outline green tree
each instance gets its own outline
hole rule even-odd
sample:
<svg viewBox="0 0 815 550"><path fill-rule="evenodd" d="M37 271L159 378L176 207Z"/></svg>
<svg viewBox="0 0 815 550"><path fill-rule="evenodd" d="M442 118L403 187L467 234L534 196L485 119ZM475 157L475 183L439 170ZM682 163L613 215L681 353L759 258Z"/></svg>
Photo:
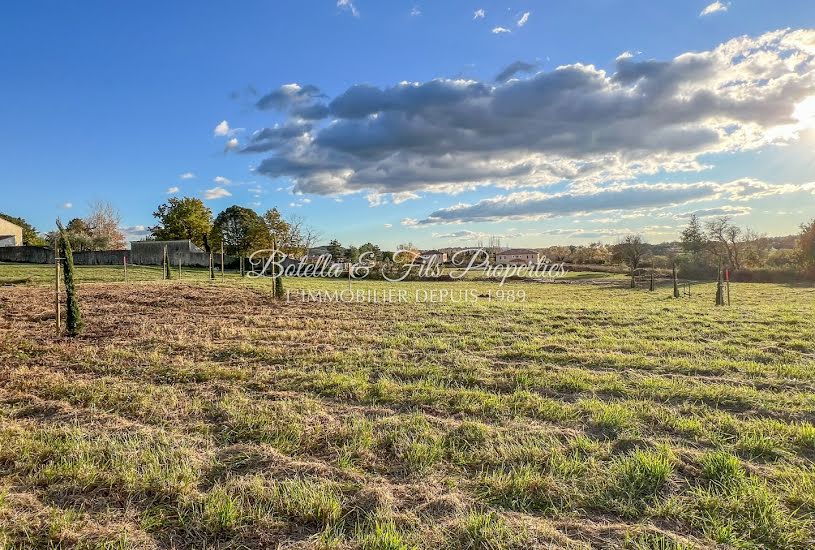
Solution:
<svg viewBox="0 0 815 550"><path fill-rule="evenodd" d="M358 262L360 255L359 249L351 244L346 251L346 257L350 262L354 263Z"/></svg>
<svg viewBox="0 0 815 550"><path fill-rule="evenodd" d="M157 225L149 228L153 237L158 240L182 240L187 239L209 251L208 236L212 229L212 212L200 199L188 197L180 198L172 197L164 204L160 205L153 215L158 221Z"/></svg>
<svg viewBox="0 0 815 550"><path fill-rule="evenodd" d="M359 254L360 256L368 252L373 252L373 260L377 261L381 261L383 258L381 248L369 242L364 244L359 247Z"/></svg>
<svg viewBox="0 0 815 550"><path fill-rule="evenodd" d="M21 218L12 216L6 214L0 213L0 218L1 218L22 228L23 236L23 245L30 246L46 246L49 242L40 235L36 228Z"/></svg>
<svg viewBox="0 0 815 550"><path fill-rule="evenodd" d="M74 264L71 244L67 233L60 220L56 221L60 236L59 245L60 256L63 258L63 274L66 291L67 327L67 333L71 336L75 336L81 333L84 325L82 318L75 286L74 277Z"/></svg>
<svg viewBox="0 0 815 550"><path fill-rule="evenodd" d="M274 240L274 244L283 252L290 253L290 251L286 250L291 230L291 226L282 216L276 207L266 211L263 217L263 219L270 234Z"/></svg>
<svg viewBox="0 0 815 550"><path fill-rule="evenodd" d="M256 250L270 247L272 243L268 229L263 219L254 210L236 205L232 205L217 215L211 230L209 240L210 244L217 249L223 243L226 252L232 255L245 256Z"/></svg>
<svg viewBox="0 0 815 550"><path fill-rule="evenodd" d="M694 213L690 218L688 225L681 233L681 242L684 251L697 255L703 251L706 245L707 239L697 216Z"/></svg>
<svg viewBox="0 0 815 550"><path fill-rule="evenodd" d="M78 251L84 251L93 250L93 239L89 225L82 218L74 218L69 221L65 228L67 236L71 242L72 248Z"/></svg>
<svg viewBox="0 0 815 550"><path fill-rule="evenodd" d="M815 218L810 223L801 225L801 233L797 239L796 253L798 261L804 268L810 269L815 268Z"/></svg>
<svg viewBox="0 0 815 550"><path fill-rule="evenodd" d="M333 239L326 248L334 261L336 261L343 256L345 251L339 240Z"/></svg>

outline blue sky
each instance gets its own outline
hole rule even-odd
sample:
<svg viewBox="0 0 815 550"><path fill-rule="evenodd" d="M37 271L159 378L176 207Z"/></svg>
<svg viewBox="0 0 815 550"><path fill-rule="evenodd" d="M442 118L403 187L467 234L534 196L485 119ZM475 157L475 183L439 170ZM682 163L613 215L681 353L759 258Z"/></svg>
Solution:
<svg viewBox="0 0 815 550"><path fill-rule="evenodd" d="M174 187L178 196L225 196L205 201L215 213L233 203L302 216L328 239L336 237L344 243L377 242L388 248L409 240L423 247L470 244L489 235L501 235L506 244L525 246L616 240L622 232L637 231L653 242L674 238L689 212L731 212L739 223L769 234L789 234L815 213L815 142L812 67L815 4L809 1L732 0L700 15L711 2L580 1L446 2L314 1L290 2L265 0L236 2L6 2L0 9L0 104L6 129L0 136L1 211L23 217L46 231L56 218L82 216L91 200L108 200L120 209L125 227L150 226L153 212ZM265 145L263 154L240 152L252 143L253 131L310 126L300 149L291 143ZM660 91L670 77L649 72L648 60L669 62L681 84L670 98ZM749 73L767 88L755 94L738 92L721 77L731 70L739 82ZM707 112L662 120L695 93ZM293 112L301 105L325 107L330 114L305 123ZM495 82L496 75L517 60L528 64L512 83ZM634 108L636 124L591 124L616 111L621 119ZM680 54L708 51L703 70L689 67ZM797 83L779 91L785 77L778 69L792 57L801 62L786 67ZM644 76L637 82L613 78L623 68ZM319 93L292 95L292 84L316 86ZM272 92L278 108L257 109L258 101ZM215 127L225 119L231 131L215 136ZM543 104L550 97L564 107L546 111ZM766 33L787 28L794 34L771 38ZM349 89L367 92L363 98L346 94ZM525 118L525 100L537 111ZM606 110L623 97L630 103ZM745 34L752 43L733 42ZM368 118L346 114L357 109Z"/></svg>

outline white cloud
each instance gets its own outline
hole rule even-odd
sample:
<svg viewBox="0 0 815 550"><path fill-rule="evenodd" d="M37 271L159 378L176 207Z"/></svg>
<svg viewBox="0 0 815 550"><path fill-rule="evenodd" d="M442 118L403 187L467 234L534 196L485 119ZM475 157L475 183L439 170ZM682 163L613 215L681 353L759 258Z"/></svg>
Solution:
<svg viewBox="0 0 815 550"><path fill-rule="evenodd" d="M225 177L221 176L215 176L217 177L213 178L213 182L220 185L229 185L233 182L231 180Z"/></svg>
<svg viewBox="0 0 815 550"><path fill-rule="evenodd" d="M511 30L500 26L497 26L493 28L491 32L494 34L511 33Z"/></svg>
<svg viewBox="0 0 815 550"><path fill-rule="evenodd" d="M675 215L674 218L681 219L690 218L693 214L701 218L705 217L722 216L738 216L750 214L752 211L752 207L740 206L735 206L725 205L723 206L696 210Z"/></svg>
<svg viewBox="0 0 815 550"><path fill-rule="evenodd" d="M232 196L232 193L222 187L213 187L215 188L205 190L203 194L205 200L213 200L222 198Z"/></svg>
<svg viewBox="0 0 815 550"><path fill-rule="evenodd" d="M408 191L403 192L389 193L371 193L366 196L370 207L375 207L384 205L390 203L397 205L409 200L413 200L421 198L418 194Z"/></svg>
<svg viewBox="0 0 815 550"><path fill-rule="evenodd" d="M181 189L177 186L171 186L173 187L169 187L166 192L168 194L175 194L179 192L180 190Z"/></svg>
<svg viewBox="0 0 815 550"><path fill-rule="evenodd" d="M121 230L124 234L125 240L126 241L142 240L150 234L149 230L146 226L142 225L134 225L132 226L122 227Z"/></svg>
<svg viewBox="0 0 815 550"><path fill-rule="evenodd" d="M73 204L70 202L64 202L60 207L64 209L69 209L73 207Z"/></svg>
<svg viewBox="0 0 815 550"><path fill-rule="evenodd" d="M225 147L225 151L236 150L239 146L239 142L237 138L233 137L233 138L229 139L226 144Z"/></svg>
<svg viewBox="0 0 815 550"><path fill-rule="evenodd" d="M179 175L180 179L184 180L188 180L193 179L196 177L194 173L190 172L186 172Z"/></svg>
<svg viewBox="0 0 815 550"><path fill-rule="evenodd" d="M700 13L700 17L707 16L719 12L727 12L730 3L723 3L717 0L705 7Z"/></svg>
<svg viewBox="0 0 815 550"><path fill-rule="evenodd" d="M767 196L790 193L805 190L804 186L785 184L771 184L747 178L725 183L706 182L688 183L619 184L579 191L567 191L559 193L547 193L536 191L518 192L481 200L475 204L462 203L435 211L423 220L410 220L405 225L428 225L473 222L497 222L511 220L533 220L622 210L655 209L714 199L741 202Z"/></svg>
<svg viewBox="0 0 815 550"><path fill-rule="evenodd" d="M420 16L422 12L418 6L413 6L413 8L411 10L410 14L412 17L419 16Z"/></svg>
<svg viewBox="0 0 815 550"><path fill-rule="evenodd" d="M383 224L384 226L384 228L391 228L393 227L392 224L388 223Z"/></svg>
<svg viewBox="0 0 815 550"><path fill-rule="evenodd" d="M359 17L359 13L357 9L352 0L337 0L337 7L341 9L349 11L354 17Z"/></svg>
<svg viewBox="0 0 815 550"><path fill-rule="evenodd" d="M229 134L230 130L229 123L225 120L223 120L214 128L213 133L216 136L225 136Z"/></svg>
<svg viewBox="0 0 815 550"><path fill-rule="evenodd" d="M257 162L257 172L272 179L289 178L295 192L335 196L354 193L387 195L372 201L392 200L391 193L455 193L492 185L507 190L541 189L558 184L571 195L590 193L610 182L620 184L664 173L669 181L708 169L718 154L754 151L798 138L789 128L803 119L815 121L815 110L804 101L815 95L815 30L780 30L753 37L741 36L706 51L684 53L668 60L642 60L623 55L608 72L590 64L591 60L541 72L515 71L503 82L440 78L425 82L399 82L383 87L357 83L329 100L315 88L297 84L288 95L276 90L270 98L289 110L293 100L280 103L282 97L319 102L328 114L318 123L304 122L293 115L278 127L262 129L253 135L274 138L259 151L267 154ZM742 192L767 193L759 185Z"/></svg>
<svg viewBox="0 0 815 550"><path fill-rule="evenodd" d="M523 27L528 21L529 20L530 12L525 12L517 22L517 26L519 27Z"/></svg>
<svg viewBox="0 0 815 550"><path fill-rule="evenodd" d="M479 9L474 12L473 20L486 18L485 17L486 13L484 9Z"/></svg>

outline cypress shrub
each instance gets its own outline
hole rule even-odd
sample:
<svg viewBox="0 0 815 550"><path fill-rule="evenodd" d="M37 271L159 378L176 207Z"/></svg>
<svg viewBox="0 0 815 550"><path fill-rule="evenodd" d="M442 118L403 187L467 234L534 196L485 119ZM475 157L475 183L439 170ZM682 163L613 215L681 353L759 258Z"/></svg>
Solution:
<svg viewBox="0 0 815 550"><path fill-rule="evenodd" d="M276 266L272 262L272 275L274 278L274 282L273 295L275 299L282 299L284 296L284 288L282 278L282 272L278 274ZM273 240L272 246L273 250L273 256L277 253L276 240Z"/></svg>
<svg viewBox="0 0 815 550"><path fill-rule="evenodd" d="M60 220L57 220L57 225L59 232L59 246L60 254L64 259L63 277L66 290L67 328L68 335L73 336L80 334L84 326L76 292L74 277L74 264L71 244L63 226Z"/></svg>

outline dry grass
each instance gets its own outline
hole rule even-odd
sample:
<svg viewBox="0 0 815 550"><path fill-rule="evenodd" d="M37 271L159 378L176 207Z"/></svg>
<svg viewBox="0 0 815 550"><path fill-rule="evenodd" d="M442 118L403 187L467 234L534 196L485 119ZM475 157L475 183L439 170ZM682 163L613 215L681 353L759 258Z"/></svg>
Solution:
<svg viewBox="0 0 815 550"><path fill-rule="evenodd" d="M815 290L774 285L737 285L733 308L712 308L712 288L698 288L694 299L671 300L669 290L651 293L612 286L511 284L528 292L526 303L364 304L279 303L271 301L268 281L233 281L227 284L202 282L80 285L87 331L80 339L55 337L48 286L0 287L0 524L0 541L6 547L161 548L181 547L408 548L704 548L720 544L746 548L812 548L815 516L815 393ZM289 280L288 288L338 288L341 282ZM495 285L467 283L437 285L486 292ZM384 283L356 283L375 290Z"/></svg>

